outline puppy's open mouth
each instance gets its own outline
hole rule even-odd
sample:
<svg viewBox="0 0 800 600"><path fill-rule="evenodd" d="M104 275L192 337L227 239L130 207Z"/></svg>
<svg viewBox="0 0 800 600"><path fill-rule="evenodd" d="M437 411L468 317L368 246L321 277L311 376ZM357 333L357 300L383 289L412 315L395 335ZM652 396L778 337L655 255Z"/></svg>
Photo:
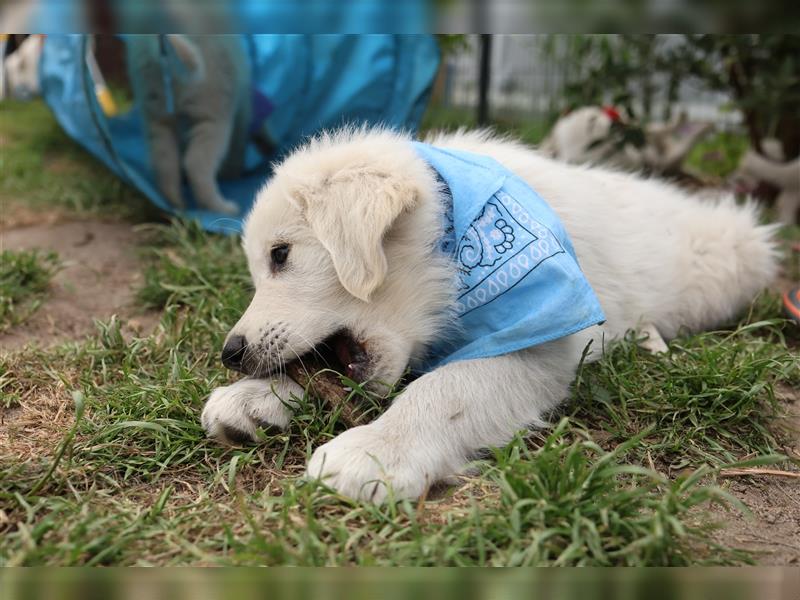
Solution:
<svg viewBox="0 0 800 600"><path fill-rule="evenodd" d="M309 351L287 364L287 369L291 375L293 370L299 369L311 375L322 369L331 369L342 374L359 383L365 382L369 375L369 356L362 341L356 340L348 330L341 329L323 340Z"/></svg>

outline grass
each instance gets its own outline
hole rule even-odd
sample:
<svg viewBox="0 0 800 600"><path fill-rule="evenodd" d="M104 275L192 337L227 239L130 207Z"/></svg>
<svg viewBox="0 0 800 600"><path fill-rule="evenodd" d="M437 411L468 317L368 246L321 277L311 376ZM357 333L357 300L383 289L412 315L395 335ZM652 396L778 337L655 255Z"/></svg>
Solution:
<svg viewBox="0 0 800 600"><path fill-rule="evenodd" d="M27 212L60 211L76 216L98 216L137 219L152 218L156 213L143 197L101 165L63 132L44 103L3 100L3 115L0 125L0 171L3 175L0 179L0 205L6 213L23 206Z"/></svg>
<svg viewBox="0 0 800 600"><path fill-rule="evenodd" d="M25 321L39 306L48 289L49 283L58 268L58 256L54 253L41 253L37 251L17 251L3 250L0 254L0 332Z"/></svg>
<svg viewBox="0 0 800 600"><path fill-rule="evenodd" d="M95 474L87 488L85 459L86 443L70 447L70 463L37 495L23 488L1 494L18 510L16 529L5 535L2 548L7 565L59 564L66 565L156 564L315 565L348 564L373 565L637 565L730 564L749 560L747 554L712 544L707 535L709 527L691 511L712 501L729 501L720 489L699 485L705 470L673 482L650 470L620 463L626 452L640 442L637 438L608 453L564 419L539 448L532 451L521 437L497 454L494 463L486 468L482 479L455 493L456 498L422 505L406 502L380 507L344 500L323 487L294 478L285 479L264 492L241 483L254 478L254 468L269 469L263 462L270 449L225 452L205 447L200 438L184 440L198 449L192 470L206 472L206 482L190 475L187 468L164 472L150 487L128 479L107 469L104 478ZM138 425L140 434L167 435L167 429ZM112 439L94 439L91 446L110 444ZM33 478L38 486L46 475Z"/></svg>
<svg viewBox="0 0 800 600"><path fill-rule="evenodd" d="M778 328L782 320L743 323L731 331L704 333L672 341L668 356L654 356L641 349L632 338L613 345L602 360L584 367L575 386L574 399L577 415L586 423L604 432L612 443L621 443L644 429L652 431L643 447L651 458L677 470L702 461L717 465L733 461L749 453L770 454L782 447L772 431L774 423L782 413L775 396L774 383L780 381L794 385L800 383L800 367L797 354L784 345Z"/></svg>
<svg viewBox="0 0 800 600"><path fill-rule="evenodd" d="M154 226L147 228L149 236L143 250L147 263L144 273L144 284L138 291L138 300L144 307L161 309L168 305L193 306L198 302L218 301L220 305L228 307L231 315L241 314L246 305L252 286L237 237L213 237L209 244L209 237L196 223L185 222L169 227Z"/></svg>
<svg viewBox="0 0 800 600"><path fill-rule="evenodd" d="M741 159L748 147L749 143L745 135L734 132L717 132L707 136L698 142L686 158L685 166L691 170L722 179L727 178L736 170Z"/></svg>
<svg viewBox="0 0 800 600"><path fill-rule="evenodd" d="M5 425L0 428L0 565L618 565L744 564L755 559L749 553L716 544L706 510L712 502L742 509L714 483L718 468L735 461L780 462L781 434L775 425L782 408L775 395L776 386L800 384L795 333L779 316L774 294L760 299L746 315L723 331L679 337L664 357L642 353L631 339L610 345L603 360L583 366L565 414L550 431L518 436L507 448L495 450L455 487L433 490L427 503L401 502L380 507L356 503L299 477L311 450L343 430L337 414L313 398L303 397L287 431L268 435L256 446L230 448L205 439L198 415L211 389L231 380L217 359L223 338L247 304L253 289L237 239L203 233L195 224L148 225L150 235L142 250L146 264L137 302L161 313L157 328L146 336L124 334L117 319L98 323L97 334L85 342L0 354L0 387ZM104 214L99 196L75 203L78 214ZM352 398L370 411L381 401L356 387ZM40 123L36 135L56 135ZM87 178L105 177L95 165Z"/></svg>

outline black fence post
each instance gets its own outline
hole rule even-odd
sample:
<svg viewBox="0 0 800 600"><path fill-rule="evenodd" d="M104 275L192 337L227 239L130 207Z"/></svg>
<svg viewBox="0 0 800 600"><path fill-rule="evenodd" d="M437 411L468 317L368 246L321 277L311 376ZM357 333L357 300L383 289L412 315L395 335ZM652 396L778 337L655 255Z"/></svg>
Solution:
<svg viewBox="0 0 800 600"><path fill-rule="evenodd" d="M493 37L489 34L480 34L480 41L479 83L479 98L477 120L479 126L484 126L489 124L489 102L488 95L490 83L491 42Z"/></svg>

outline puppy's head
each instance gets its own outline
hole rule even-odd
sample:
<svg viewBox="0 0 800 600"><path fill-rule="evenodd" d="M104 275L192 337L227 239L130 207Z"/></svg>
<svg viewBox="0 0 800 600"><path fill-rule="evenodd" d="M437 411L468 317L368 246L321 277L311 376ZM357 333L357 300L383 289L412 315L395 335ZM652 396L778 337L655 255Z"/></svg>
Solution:
<svg viewBox="0 0 800 600"><path fill-rule="evenodd" d="M228 366L259 378L279 370L288 363L318 351L333 359L333 366L358 381L392 382L401 375L420 340L420 307L429 303L423 294L416 293L410 271L424 272L427 265L417 264L433 246L426 238L436 237L431 226L420 223L428 212L419 208L435 193L436 183L407 140L393 133L359 131L318 138L277 167L273 178L260 193L245 226L243 243L256 292L251 304L227 338L222 360ZM435 214L426 219L436 223Z"/></svg>

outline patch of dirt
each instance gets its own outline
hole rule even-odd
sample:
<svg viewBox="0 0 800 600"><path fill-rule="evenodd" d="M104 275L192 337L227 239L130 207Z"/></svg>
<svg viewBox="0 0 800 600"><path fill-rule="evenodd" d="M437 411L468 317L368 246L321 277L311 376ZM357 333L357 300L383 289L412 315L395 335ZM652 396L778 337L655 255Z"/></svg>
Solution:
<svg viewBox="0 0 800 600"><path fill-rule="evenodd" d="M0 206L2 206L2 211L0 211L0 239L4 244L4 239L7 231L32 225L51 226L64 220L65 216L65 212L56 208L45 210L31 208L27 206L11 202L7 202L4 198L0 197Z"/></svg>
<svg viewBox="0 0 800 600"><path fill-rule="evenodd" d="M55 217L53 222L10 229L0 232L0 247L11 250L38 249L57 252L63 267L53 278L50 291L37 311L23 323L0 334L0 351L13 351L27 345L45 347L68 341L79 340L95 331L94 319L107 320L114 314L119 317L126 332L139 334L150 331L158 320L157 312L145 313L134 305L134 294L142 279L142 267L136 252L137 234L129 224L94 221L60 222Z"/></svg>
<svg viewBox="0 0 800 600"><path fill-rule="evenodd" d="M60 154L48 157L45 163L45 167L47 170L57 174L70 173L74 172L80 168L76 161L70 157L69 157Z"/></svg>
<svg viewBox="0 0 800 600"><path fill-rule="evenodd" d="M800 566L800 477L784 477L773 475L746 475L726 479L721 481L725 489L745 504L752 511L752 516L744 515L734 511L729 512L719 507L714 507L709 511L715 519L724 524L724 528L715 534L716 540L721 543L746 549L756 553L755 559L759 565L775 565ZM790 434L789 442L783 449L784 453L800 460L800 390L783 387L777 392L787 403L788 415L782 424ZM800 466L778 468L800 474Z"/></svg>

